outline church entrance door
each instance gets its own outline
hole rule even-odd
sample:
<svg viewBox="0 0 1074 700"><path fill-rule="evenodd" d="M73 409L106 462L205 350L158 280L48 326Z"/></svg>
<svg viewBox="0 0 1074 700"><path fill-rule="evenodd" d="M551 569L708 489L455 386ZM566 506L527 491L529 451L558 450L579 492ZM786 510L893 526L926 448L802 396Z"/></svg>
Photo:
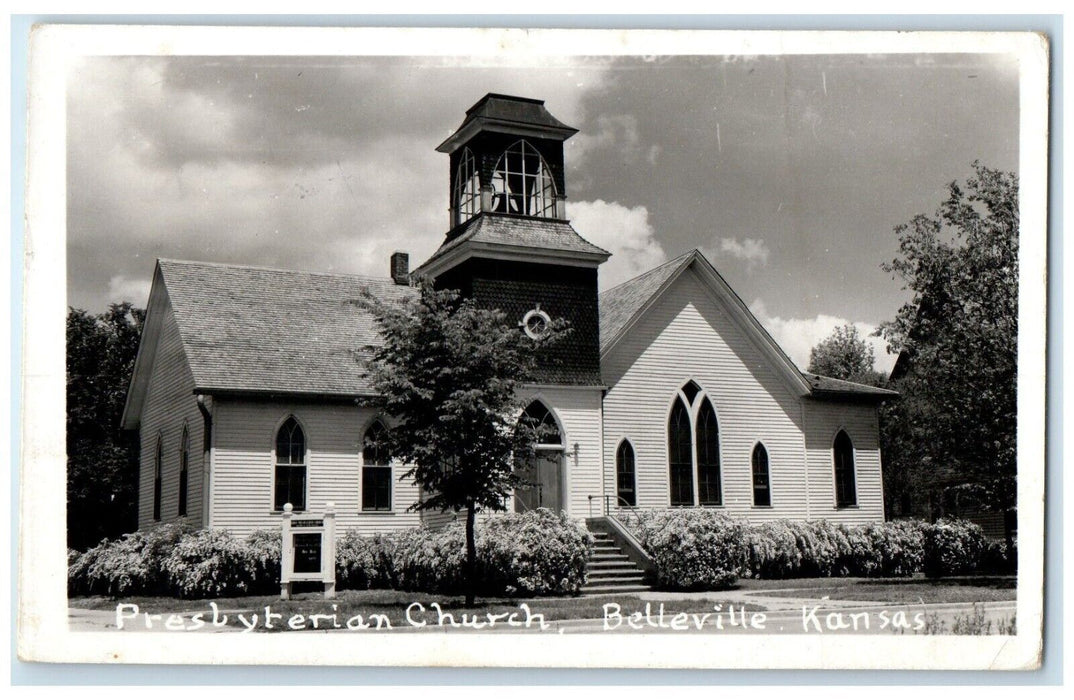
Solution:
<svg viewBox="0 0 1074 700"><path fill-rule="evenodd" d="M557 514L563 509L563 454L562 450L539 450L535 456L518 465L517 472L528 484L515 489L515 511L520 513L542 507L547 508Z"/></svg>

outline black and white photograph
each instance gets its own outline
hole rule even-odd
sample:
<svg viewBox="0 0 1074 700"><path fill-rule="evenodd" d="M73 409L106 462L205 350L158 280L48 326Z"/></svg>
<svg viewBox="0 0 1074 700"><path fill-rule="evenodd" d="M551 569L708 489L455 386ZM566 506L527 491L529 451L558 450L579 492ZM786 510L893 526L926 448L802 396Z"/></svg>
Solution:
<svg viewBox="0 0 1074 700"><path fill-rule="evenodd" d="M1005 34L83 27L46 26L32 36L26 279L25 460L21 466L20 655L29 660L81 662L747 668L1036 669L1042 632L1048 42L1036 34Z"/></svg>

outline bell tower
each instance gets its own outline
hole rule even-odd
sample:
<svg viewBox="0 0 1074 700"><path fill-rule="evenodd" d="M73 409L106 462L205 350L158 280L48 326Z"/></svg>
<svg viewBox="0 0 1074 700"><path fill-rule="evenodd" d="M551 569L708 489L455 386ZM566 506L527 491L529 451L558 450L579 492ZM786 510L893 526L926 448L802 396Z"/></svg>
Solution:
<svg viewBox="0 0 1074 700"><path fill-rule="evenodd" d="M490 93L468 109L460 127L436 149L449 155L449 226L443 243L430 259L415 270L415 275L433 278L437 287L455 289L482 307L503 309L511 318L517 317L521 332L536 334L551 318L564 318L571 324L572 332L542 366L540 379L551 384L600 385L599 324L597 297L597 269L611 254L580 237L566 218L566 191L563 143L578 131L555 118L541 100Z"/></svg>

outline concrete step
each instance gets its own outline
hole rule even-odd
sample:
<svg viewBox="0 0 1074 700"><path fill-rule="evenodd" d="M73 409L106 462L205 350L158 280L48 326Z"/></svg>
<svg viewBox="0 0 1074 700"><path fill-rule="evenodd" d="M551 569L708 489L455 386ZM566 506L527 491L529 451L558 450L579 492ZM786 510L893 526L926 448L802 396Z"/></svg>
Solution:
<svg viewBox="0 0 1074 700"><path fill-rule="evenodd" d="M652 590L649 586L640 584L618 585L588 585L582 587L581 592L584 595L603 595L642 592Z"/></svg>
<svg viewBox="0 0 1074 700"><path fill-rule="evenodd" d="M606 559L590 560L587 566L591 569L622 568L629 568L637 570L637 567L624 555Z"/></svg>

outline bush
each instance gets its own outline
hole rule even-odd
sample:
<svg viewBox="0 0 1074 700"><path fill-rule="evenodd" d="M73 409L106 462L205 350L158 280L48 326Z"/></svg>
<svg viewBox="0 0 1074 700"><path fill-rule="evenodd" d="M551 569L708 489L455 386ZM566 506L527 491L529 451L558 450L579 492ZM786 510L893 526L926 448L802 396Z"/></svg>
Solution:
<svg viewBox="0 0 1074 700"><path fill-rule="evenodd" d="M160 526L152 530L131 533L118 540L105 540L79 557L68 571L69 591L76 594L98 594L114 596L146 594L151 595L169 593L169 583L163 564L164 559L184 535L191 531L189 526L180 524L169 524Z"/></svg>
<svg viewBox="0 0 1074 700"><path fill-rule="evenodd" d="M653 511L640 517L640 541L652 556L659 585L665 588L679 590L707 590L727 588L737 580L747 565L748 550L745 527L742 523L714 510L684 510Z"/></svg>
<svg viewBox="0 0 1074 700"><path fill-rule="evenodd" d="M250 534L244 541L251 579L248 589L250 593L267 594L278 591L280 586L282 534L279 530L257 530Z"/></svg>
<svg viewBox="0 0 1074 700"><path fill-rule="evenodd" d="M378 549L383 539L362 537L353 531L349 531L338 539L336 545L336 586L341 589L365 590L383 585L387 580L380 562L384 561Z"/></svg>
<svg viewBox="0 0 1074 700"><path fill-rule="evenodd" d="M176 596L187 598L202 598L246 594L253 580L250 550L244 541L233 538L227 531L215 530L201 530L183 535L162 562L163 572L167 578L169 587Z"/></svg>
<svg viewBox="0 0 1074 700"><path fill-rule="evenodd" d="M967 521L942 519L925 528L924 558L923 567L926 576L933 577L974 574L979 571L986 544L986 540L980 527Z"/></svg>
<svg viewBox="0 0 1074 700"><path fill-rule="evenodd" d="M855 526L849 526L822 521L798 521L781 520L742 526L745 548L741 571L742 576L769 579L841 576L908 576L921 569L924 557L925 529L931 526L919 521L902 521ZM653 511L639 514L636 535L649 552L657 559L656 546L672 546L671 537L664 537L668 544L660 544L656 535L670 526L672 511ZM711 520L722 524L726 516L720 516Z"/></svg>
<svg viewBox="0 0 1074 700"><path fill-rule="evenodd" d="M587 564L591 554L593 541L587 530L566 517L542 508L521 514L512 514L491 518L478 530L477 544L481 578L491 593L514 595L577 594L585 582Z"/></svg>
<svg viewBox="0 0 1074 700"><path fill-rule="evenodd" d="M786 521L776 521L752 526L747 529L748 557L748 575L755 578L768 579L792 578L798 576L802 565L802 553L798 546L796 535Z"/></svg>
<svg viewBox="0 0 1074 700"><path fill-rule="evenodd" d="M1016 545L1009 547L1004 541L988 540L985 545L980 564L979 573L989 575L1011 575L1017 573L1017 549Z"/></svg>
<svg viewBox="0 0 1074 700"><path fill-rule="evenodd" d="M585 581L586 565L590 557L592 540L587 531L564 516L553 514L545 508L521 514L497 515L477 524L476 535L479 595L532 595L577 594ZM337 543L337 584L342 588L388 587L393 589L454 594L466 592L466 552L464 523L455 522L440 531L422 528L364 537L350 531Z"/></svg>

